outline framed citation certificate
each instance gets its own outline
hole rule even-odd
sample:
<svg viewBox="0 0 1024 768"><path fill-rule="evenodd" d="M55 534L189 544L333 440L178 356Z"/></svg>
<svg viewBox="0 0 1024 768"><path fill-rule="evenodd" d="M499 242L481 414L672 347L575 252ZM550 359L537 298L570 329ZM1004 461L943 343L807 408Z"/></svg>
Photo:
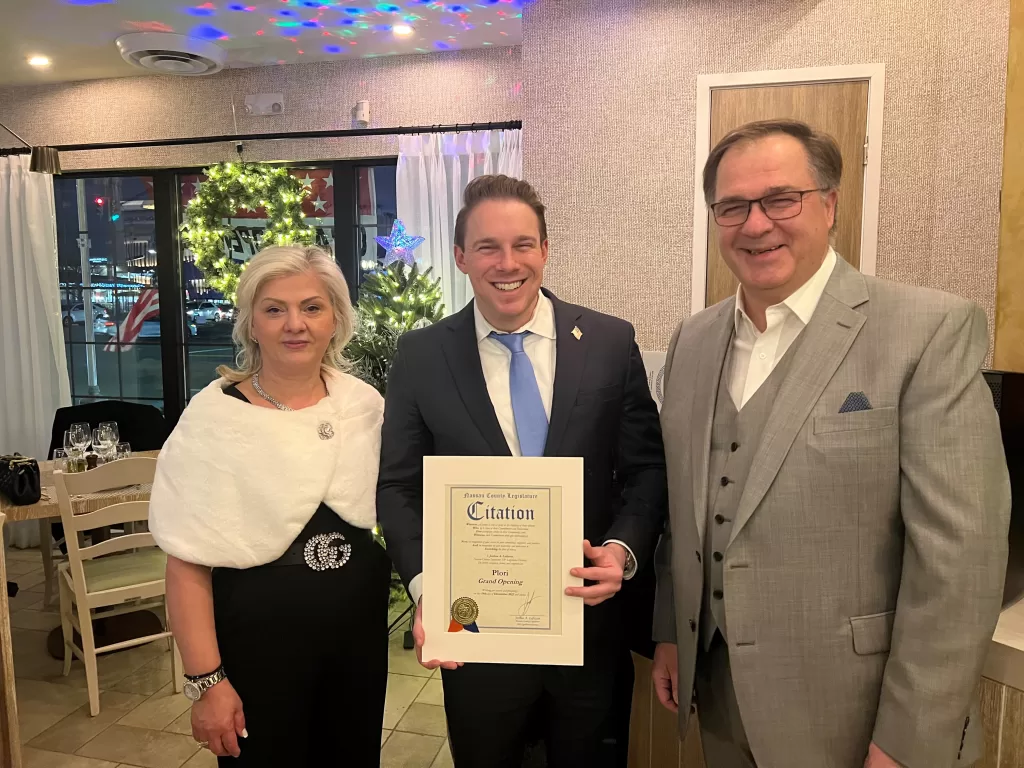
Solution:
<svg viewBox="0 0 1024 768"><path fill-rule="evenodd" d="M565 596L565 587L582 585L582 580L570 575L569 569L583 565L583 459L577 458L495 457L449 457L424 457L423 540L423 625L425 633L424 660L528 664L583 665L583 599Z"/></svg>

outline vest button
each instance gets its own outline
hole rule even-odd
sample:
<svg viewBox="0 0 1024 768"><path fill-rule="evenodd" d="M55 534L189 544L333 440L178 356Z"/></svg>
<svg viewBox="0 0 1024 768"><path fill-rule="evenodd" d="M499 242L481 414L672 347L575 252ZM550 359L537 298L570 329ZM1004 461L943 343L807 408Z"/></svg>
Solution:
<svg viewBox="0 0 1024 768"><path fill-rule="evenodd" d="M729 485L730 481L728 477L723 476L720 481L721 486L725 487L725 486Z"/></svg>
<svg viewBox="0 0 1024 768"><path fill-rule="evenodd" d="M730 447L732 452L736 452L739 448L740 446L737 442L733 442Z"/></svg>
<svg viewBox="0 0 1024 768"><path fill-rule="evenodd" d="M701 562L702 560L701 555L699 551L697 551L695 552L698 562Z"/></svg>
<svg viewBox="0 0 1024 768"><path fill-rule="evenodd" d="M714 518L714 519L717 524L721 524L725 522L725 520L724 516L720 514L716 514Z"/></svg>
<svg viewBox="0 0 1024 768"><path fill-rule="evenodd" d="M723 552L719 552L715 551L717 552L713 552L713 559L717 562L721 562L723 559Z"/></svg>
<svg viewBox="0 0 1024 768"><path fill-rule="evenodd" d="M715 599L721 599L725 596L724 595L723 591L719 589L715 589L712 594Z"/></svg>
<svg viewBox="0 0 1024 768"><path fill-rule="evenodd" d="M696 631L697 624L695 620L692 618L689 620L689 624L691 631Z"/></svg>

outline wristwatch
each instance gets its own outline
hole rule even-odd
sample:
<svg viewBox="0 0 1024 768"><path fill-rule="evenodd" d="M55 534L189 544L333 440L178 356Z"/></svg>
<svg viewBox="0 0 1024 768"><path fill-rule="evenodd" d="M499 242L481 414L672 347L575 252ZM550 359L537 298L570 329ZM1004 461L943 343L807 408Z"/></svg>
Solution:
<svg viewBox="0 0 1024 768"><path fill-rule="evenodd" d="M213 672L205 675L195 676L185 675L185 682L183 686L183 692L186 698L193 702L199 701L205 692L221 681L227 679L223 665Z"/></svg>
<svg viewBox="0 0 1024 768"><path fill-rule="evenodd" d="M623 568L623 580L629 580L635 575L637 564L631 550L623 541L615 539L609 539L604 542L605 546L614 543L619 545L624 551L626 556Z"/></svg>
<svg viewBox="0 0 1024 768"><path fill-rule="evenodd" d="M626 551L626 562L623 571L624 579L628 580L635 574L636 568L636 562L631 552L628 548L624 547Z"/></svg>

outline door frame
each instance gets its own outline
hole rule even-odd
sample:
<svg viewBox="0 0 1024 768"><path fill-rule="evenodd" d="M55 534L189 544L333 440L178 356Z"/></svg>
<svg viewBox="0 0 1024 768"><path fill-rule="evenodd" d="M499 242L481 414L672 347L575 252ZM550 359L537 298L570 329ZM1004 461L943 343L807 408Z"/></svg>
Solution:
<svg viewBox="0 0 1024 768"><path fill-rule="evenodd" d="M696 132L693 193L694 207L690 315L704 309L706 304L708 210L703 195L703 168L711 149L711 95L713 90L756 86L813 84L858 81L868 81L867 144L867 164L865 169L860 262L861 273L875 275L877 249L885 79L885 65L880 63L794 69L697 75Z"/></svg>

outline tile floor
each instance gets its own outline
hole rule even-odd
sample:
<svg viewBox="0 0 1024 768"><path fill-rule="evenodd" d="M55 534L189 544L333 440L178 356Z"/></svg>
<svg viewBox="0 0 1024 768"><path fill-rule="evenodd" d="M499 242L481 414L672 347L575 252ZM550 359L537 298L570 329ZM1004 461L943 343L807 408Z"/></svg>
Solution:
<svg viewBox="0 0 1024 768"><path fill-rule="evenodd" d="M208 751L198 749L190 735L189 703L182 695L173 693L169 650L160 642L100 657L101 713L95 718L89 717L84 666L76 659L70 676L62 677L62 663L48 656L45 643L48 631L61 624L55 607L44 611L41 560L38 550L6 550L8 578L19 583L20 593L11 600L11 620L24 768L215 768L216 760ZM381 765L385 768L451 768L452 762L447 743L440 674L420 668L413 652L401 648L401 632L391 637L387 696L381 740Z"/></svg>

